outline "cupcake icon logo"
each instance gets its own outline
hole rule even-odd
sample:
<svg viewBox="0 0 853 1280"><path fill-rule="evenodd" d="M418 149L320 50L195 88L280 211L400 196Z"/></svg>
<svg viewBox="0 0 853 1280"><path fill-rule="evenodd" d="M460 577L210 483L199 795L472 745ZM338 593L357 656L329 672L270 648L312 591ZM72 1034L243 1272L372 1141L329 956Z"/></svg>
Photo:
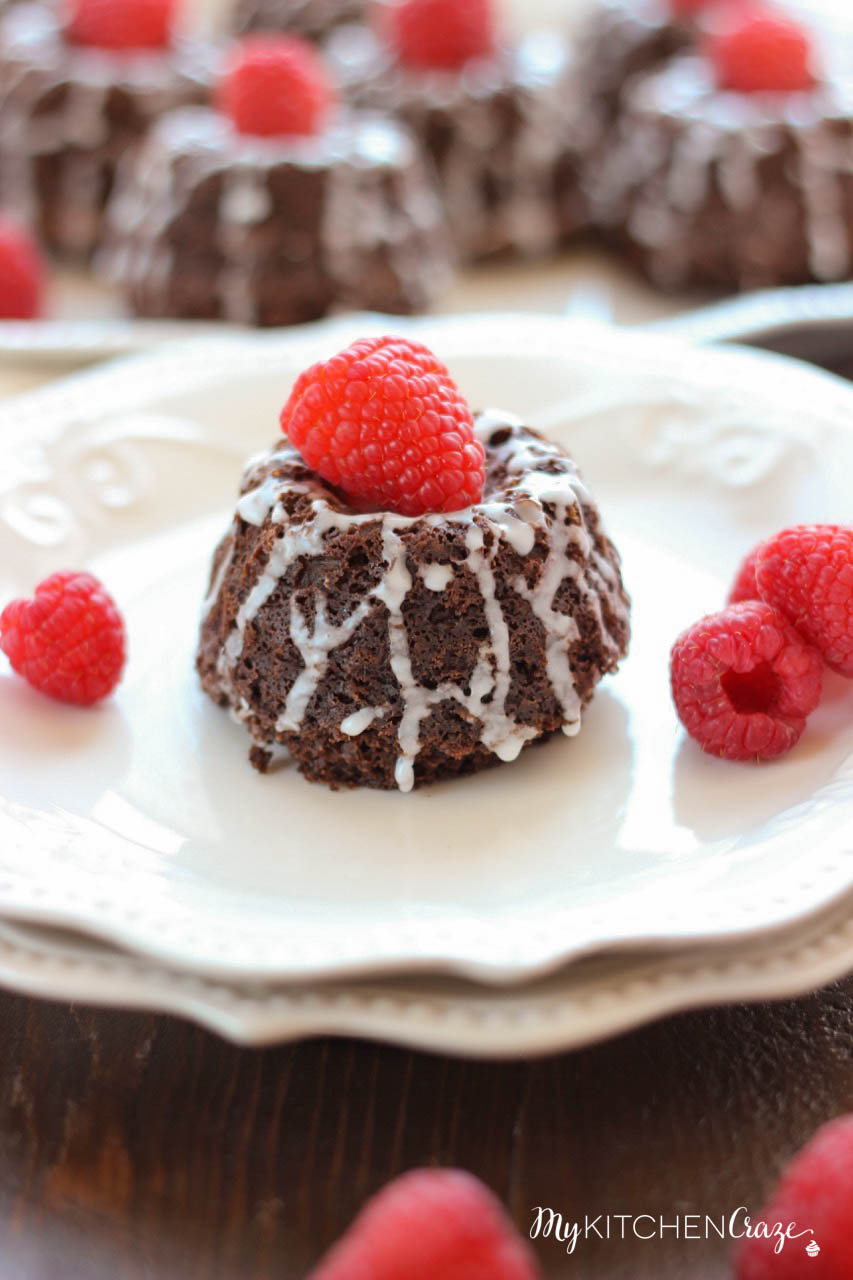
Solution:
<svg viewBox="0 0 853 1280"><path fill-rule="evenodd" d="M806 1247L806 1251L810 1258L814 1258L818 1256L820 1252L820 1246L812 1239Z"/></svg>

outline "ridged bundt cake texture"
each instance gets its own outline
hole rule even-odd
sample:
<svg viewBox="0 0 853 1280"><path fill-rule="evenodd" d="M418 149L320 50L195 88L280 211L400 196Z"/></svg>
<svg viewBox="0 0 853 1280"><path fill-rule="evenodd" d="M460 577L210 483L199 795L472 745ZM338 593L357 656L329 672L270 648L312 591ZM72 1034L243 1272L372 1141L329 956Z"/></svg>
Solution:
<svg viewBox="0 0 853 1280"><path fill-rule="evenodd" d="M597 682L625 656L629 635L629 604L622 585L618 554L603 529L599 512L568 454L504 412L487 412L476 418L476 431L487 452L487 477L483 502L462 512L409 518L387 513L356 513L302 461L291 445L281 443L248 465L233 523L216 552L201 630L198 667L205 690L247 728L252 741L250 759L261 770L290 755L306 778L336 787L358 785L401 790L516 758L523 748L560 730L574 735Z"/></svg>

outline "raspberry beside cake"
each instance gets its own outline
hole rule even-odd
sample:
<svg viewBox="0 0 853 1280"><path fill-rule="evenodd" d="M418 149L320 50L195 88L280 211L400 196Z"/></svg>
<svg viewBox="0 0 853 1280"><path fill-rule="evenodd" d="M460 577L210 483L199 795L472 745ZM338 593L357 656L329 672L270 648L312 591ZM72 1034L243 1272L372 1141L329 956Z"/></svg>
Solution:
<svg viewBox="0 0 853 1280"><path fill-rule="evenodd" d="M370 392L352 391L352 404L368 407L358 429L371 432L365 458L385 449L382 476L402 457L400 483L420 484L419 500L397 502L412 515L376 507L381 490L366 489L350 458L331 471L326 464L337 445L321 440L317 464L370 496L352 499L307 464L293 443L279 444L248 465L232 526L216 551L197 660L205 690L245 725L252 739L251 760L260 769L289 754L310 781L409 790L414 786L516 758L525 746L559 731L574 735L596 684L627 652L630 607L621 582L618 554L604 531L597 507L567 453L505 412L489 411L473 419L454 387L434 414L431 387L453 388L445 369L418 344L379 338L360 343L301 378L293 397L313 416L301 448L310 454L331 418L347 441L353 436L352 412L340 413L337 389L368 381ZM385 398L413 409L397 450L387 425L371 408ZM442 463L435 443L420 445L418 434L429 420L451 449ZM284 412L292 435L299 414Z"/></svg>
<svg viewBox="0 0 853 1280"><path fill-rule="evenodd" d="M219 58L211 47L171 37L167 19L172 5L162 2L163 22L135 27L135 0L128 0L116 19L92 0L74 0L67 11L32 3L16 5L0 18L0 203L35 230L46 247L63 256L88 257L101 240L103 214L120 158L142 137L155 117L172 108L206 100Z"/></svg>
<svg viewBox="0 0 853 1280"><path fill-rule="evenodd" d="M335 33L327 44L328 56L345 93L358 105L387 112L410 127L434 161L455 245L462 259L473 260L510 252L531 255L552 251L581 228L584 220L580 201L577 153L574 141L577 107L568 45L554 32L532 33L516 45L501 40L489 0L408 0L390 8L379 33L364 27L346 27Z"/></svg>
<svg viewBox="0 0 853 1280"><path fill-rule="evenodd" d="M312 48L295 38L256 36L237 47L220 96L221 109L189 109L164 116L120 178L109 213L107 247L100 264L106 276L119 285L136 315L225 320L245 324L280 325L316 319L337 306L397 313L423 310L451 278L451 259L441 207L414 140L394 121L340 107Z"/></svg>

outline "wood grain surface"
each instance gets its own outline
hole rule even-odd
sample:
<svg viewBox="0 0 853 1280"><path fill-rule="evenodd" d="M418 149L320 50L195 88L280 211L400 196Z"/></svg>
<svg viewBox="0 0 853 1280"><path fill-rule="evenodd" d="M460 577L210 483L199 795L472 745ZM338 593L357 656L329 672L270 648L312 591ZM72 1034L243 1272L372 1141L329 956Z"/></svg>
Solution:
<svg viewBox="0 0 853 1280"><path fill-rule="evenodd" d="M851 978L807 999L772 1005L740 1006L682 1015L580 1052L532 1062L474 1063L346 1041L323 1040L262 1051L239 1049L174 1019L46 1004L0 994L3 1055L0 1071L0 1279L19 1280L298 1280L344 1227L367 1195L405 1167L458 1164L490 1182L526 1230L536 1204L552 1205L574 1220L586 1213L727 1214L741 1204L756 1208L787 1157L820 1123L853 1107L853 982ZM552 1240L539 1243L546 1276L603 1280L716 1280L729 1275L727 1243L677 1240L665 1232L663 1241L581 1243L571 1258Z"/></svg>

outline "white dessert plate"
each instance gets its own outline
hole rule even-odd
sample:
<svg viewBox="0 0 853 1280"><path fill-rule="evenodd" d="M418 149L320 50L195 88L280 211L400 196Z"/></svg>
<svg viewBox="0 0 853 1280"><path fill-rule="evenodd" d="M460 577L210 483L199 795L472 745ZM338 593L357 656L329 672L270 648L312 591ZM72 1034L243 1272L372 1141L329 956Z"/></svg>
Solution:
<svg viewBox="0 0 853 1280"><path fill-rule="evenodd" d="M0 923L0 985L36 997L171 1013L188 1018L238 1043L257 1046L325 1034L361 1036L433 1051L485 1058L525 1057L577 1048L660 1017L690 1008L735 1001L776 999L805 994L853 968L853 902L849 897L803 924L721 949L694 948L657 954L613 954L580 960L560 972L524 986L502 989L447 978L421 977L278 986L222 982L171 969L82 937L31 925Z"/></svg>
<svg viewBox="0 0 853 1280"><path fill-rule="evenodd" d="M632 656L595 698L579 738L554 740L497 769L414 793L329 792L286 770L262 778L247 766L244 732L200 693L192 670L196 628L212 547L230 517L243 457L275 438L278 410L298 369L363 331L367 321L347 319L294 334L251 337L126 361L30 395L0 410L0 599L24 590L57 566L88 565L110 585L127 616L132 654L125 681L110 704L86 713L43 700L10 674L0 678L0 914L81 929L179 968L246 982L430 969L500 983L529 979L592 951L738 940L785 926L825 907L853 884L853 688L834 678L797 751L770 767L739 766L710 759L684 738L670 704L667 674L668 649L680 628L721 603L737 560L759 536L793 520L849 518L849 475L853 473L853 387L767 353L696 350L680 342L543 317L479 316L392 324L415 332L444 355L474 404L509 407L566 442L580 460L623 557L635 605Z"/></svg>
<svg viewBox="0 0 853 1280"><path fill-rule="evenodd" d="M0 362L18 365L54 366L60 371L187 341L215 337L219 340L230 332L240 332L222 324L187 321L136 320L108 314L101 316L28 321L0 321Z"/></svg>

